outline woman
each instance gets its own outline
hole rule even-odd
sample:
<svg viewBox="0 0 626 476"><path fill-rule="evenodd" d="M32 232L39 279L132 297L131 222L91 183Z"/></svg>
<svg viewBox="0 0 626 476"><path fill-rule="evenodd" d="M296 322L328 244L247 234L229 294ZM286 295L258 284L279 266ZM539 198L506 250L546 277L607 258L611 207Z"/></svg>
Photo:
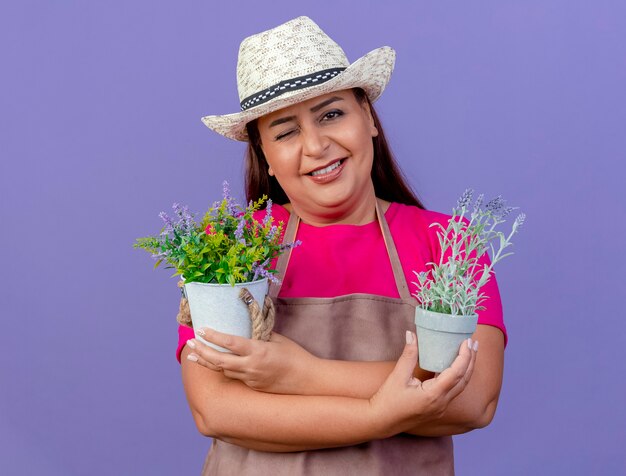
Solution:
<svg viewBox="0 0 626 476"><path fill-rule="evenodd" d="M289 223L283 239L300 239L304 244L279 259L277 266L284 283L269 290L276 306L276 325L269 343L241 338L204 329L204 338L233 351L224 355L194 340L192 330L181 326L179 347L185 391L199 432L215 439L202 474L454 474L451 435L483 427L493 418L501 385L505 331L497 285L493 278L485 292L490 298L472 340L465 341L451 367L437 376L419 369L413 319L415 304L408 287L413 270L420 271L441 252L431 221L447 222L448 215L425 211L402 178L388 150L380 123L371 105L382 93L392 73L395 55L389 47L378 48L350 65L339 47L308 18L301 17L244 40L239 52L238 81L242 113L202 118L207 126L229 138L249 141L246 174L248 200L266 193L275 201L274 217Z"/></svg>

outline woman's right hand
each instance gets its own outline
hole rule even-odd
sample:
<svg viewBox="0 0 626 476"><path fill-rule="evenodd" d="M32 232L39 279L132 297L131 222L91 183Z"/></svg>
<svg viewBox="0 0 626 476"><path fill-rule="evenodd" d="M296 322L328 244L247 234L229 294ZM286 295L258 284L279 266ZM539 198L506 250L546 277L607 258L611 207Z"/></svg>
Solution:
<svg viewBox="0 0 626 476"><path fill-rule="evenodd" d="M196 330L209 342L228 349L231 353L221 352L203 344L200 340L194 339L188 341L187 345L193 349L193 353L188 358L211 370L223 372L225 377L241 381L249 387L258 391L293 395L304 394L303 387L311 368L315 366L316 357L295 342L275 332L271 333L270 341L264 341L226 334L207 328Z"/></svg>
<svg viewBox="0 0 626 476"><path fill-rule="evenodd" d="M370 405L376 426L381 425L382 431L389 436L402 432L408 431L418 426L422 423L430 422L441 417L447 409L449 403L465 389L472 375L477 351L477 341L473 344L471 339L463 341L460 347L459 354L450 367L433 378L423 382L413 376L418 354L416 335L407 331L407 343L392 372L376 393L370 399Z"/></svg>

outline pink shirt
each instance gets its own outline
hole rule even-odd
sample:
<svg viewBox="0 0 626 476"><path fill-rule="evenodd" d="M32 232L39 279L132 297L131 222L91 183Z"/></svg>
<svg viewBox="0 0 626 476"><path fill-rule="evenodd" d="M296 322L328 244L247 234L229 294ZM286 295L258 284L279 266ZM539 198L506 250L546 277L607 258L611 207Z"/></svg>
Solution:
<svg viewBox="0 0 626 476"><path fill-rule="evenodd" d="M390 263L378 221L363 225L335 225L317 227L301 222L296 236L303 244L293 250L280 293L280 297L333 297L355 293L365 293L399 298ZM402 204L392 203L385 214L404 272L411 293L415 292L417 279L413 271L426 271L428 262L438 262L441 251L437 236L437 227L428 227L431 223L438 222L446 226L450 215L440 213ZM506 346L507 334L503 319L502 305L496 279L493 275L481 290L488 298L481 304L487 308L478 312L478 323L497 327L503 332ZM185 326L179 326L179 340L176 355L179 362L182 349L187 340L194 338L193 330ZM289 212L281 205L273 205L274 220L288 222ZM256 218L260 221L265 214L262 210ZM480 261L489 262L485 254Z"/></svg>

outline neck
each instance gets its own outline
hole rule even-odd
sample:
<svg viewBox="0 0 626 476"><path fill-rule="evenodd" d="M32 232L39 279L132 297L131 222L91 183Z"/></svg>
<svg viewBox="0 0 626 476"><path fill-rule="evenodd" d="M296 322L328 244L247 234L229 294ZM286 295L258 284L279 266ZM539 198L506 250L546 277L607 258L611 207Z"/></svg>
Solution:
<svg viewBox="0 0 626 476"><path fill-rule="evenodd" d="M321 211L311 212L305 208L300 207L296 204L286 207L290 212L292 207L294 211L300 218L303 222L313 226L321 227L336 224L364 225L372 222L376 220L376 198L373 192L364 199L348 204L341 204L334 207L325 208Z"/></svg>

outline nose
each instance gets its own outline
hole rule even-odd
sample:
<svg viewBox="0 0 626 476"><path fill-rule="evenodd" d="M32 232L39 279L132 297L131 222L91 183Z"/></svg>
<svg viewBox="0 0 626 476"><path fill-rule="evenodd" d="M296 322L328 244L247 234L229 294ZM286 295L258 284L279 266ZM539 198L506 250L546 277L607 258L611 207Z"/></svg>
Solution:
<svg viewBox="0 0 626 476"><path fill-rule="evenodd" d="M313 127L302 128L301 136L302 140L302 152L304 156L315 158L323 156L330 142L326 134L317 127L313 126Z"/></svg>

